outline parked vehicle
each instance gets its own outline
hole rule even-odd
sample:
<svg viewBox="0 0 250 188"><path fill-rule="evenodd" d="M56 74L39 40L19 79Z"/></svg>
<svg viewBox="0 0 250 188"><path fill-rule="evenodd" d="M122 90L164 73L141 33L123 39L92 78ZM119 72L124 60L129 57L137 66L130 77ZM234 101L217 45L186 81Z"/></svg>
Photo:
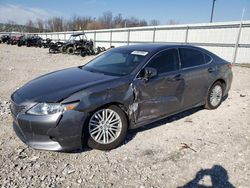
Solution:
<svg viewBox="0 0 250 188"><path fill-rule="evenodd" d="M38 36L34 35L30 36L29 35L26 39L25 43L27 47L42 47L42 38Z"/></svg>
<svg viewBox="0 0 250 188"><path fill-rule="evenodd" d="M17 46L22 47L20 46L25 46L26 45L26 41L28 37L29 36L24 36L20 38L17 43Z"/></svg>
<svg viewBox="0 0 250 188"><path fill-rule="evenodd" d="M8 45L13 44L14 39L15 41L15 36L10 36L10 38L6 41L6 45L7 43Z"/></svg>
<svg viewBox="0 0 250 188"><path fill-rule="evenodd" d="M45 48L49 48L51 44L52 40L53 39L47 38L46 39L41 41L42 46Z"/></svg>
<svg viewBox="0 0 250 188"><path fill-rule="evenodd" d="M79 54L83 49L86 44L87 42L88 44L87 38L84 32L81 33L73 34L72 34L67 42L65 42L62 48L62 53L73 54L77 53Z"/></svg>
<svg viewBox="0 0 250 188"><path fill-rule="evenodd" d="M76 49L76 51L79 51L80 55L83 57L87 55L95 55L96 53L94 50L94 44L92 40L86 40L82 42Z"/></svg>
<svg viewBox="0 0 250 188"><path fill-rule="evenodd" d="M7 42L10 38L10 36L8 35L3 35L1 36L1 40L3 43L7 43Z"/></svg>
<svg viewBox="0 0 250 188"><path fill-rule="evenodd" d="M31 81L13 93L11 97L11 110L14 122L13 124L15 132L22 141L34 148L50 150L72 150L80 148L86 143L89 147L104 150L109 150L117 147L124 142L128 129L133 129L194 107L203 106L208 109L215 109L219 106L231 87L232 76L231 64L212 53L204 49L192 46L182 45L148 44L126 46L112 49L100 55L85 65L66 69L41 76Z"/></svg>
<svg viewBox="0 0 250 188"><path fill-rule="evenodd" d="M17 36L12 36L7 42L7 44L16 45L17 45L20 40L25 36L23 35L15 35Z"/></svg>
<svg viewBox="0 0 250 188"><path fill-rule="evenodd" d="M64 42L60 41L56 41L58 42L51 42L49 48L49 53L58 53L62 52L62 48L64 44Z"/></svg>

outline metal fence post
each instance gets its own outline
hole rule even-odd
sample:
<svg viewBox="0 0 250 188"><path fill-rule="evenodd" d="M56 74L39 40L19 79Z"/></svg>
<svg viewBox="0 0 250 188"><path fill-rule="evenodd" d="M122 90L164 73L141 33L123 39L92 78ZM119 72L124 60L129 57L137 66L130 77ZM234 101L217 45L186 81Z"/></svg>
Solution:
<svg viewBox="0 0 250 188"><path fill-rule="evenodd" d="M130 43L130 30L128 28L127 33L128 33L127 38L127 45L131 44Z"/></svg>
<svg viewBox="0 0 250 188"><path fill-rule="evenodd" d="M94 32L94 46L96 49L96 29Z"/></svg>
<svg viewBox="0 0 250 188"><path fill-rule="evenodd" d="M185 40L185 44L189 43L188 42L188 38L189 26L187 24L186 29Z"/></svg>
<svg viewBox="0 0 250 188"><path fill-rule="evenodd" d="M239 25L239 29L238 34L236 40L234 54L232 63L236 63L237 55L239 44L241 34L242 26L242 20Z"/></svg>
<svg viewBox="0 0 250 188"><path fill-rule="evenodd" d="M153 32L153 43L155 43L155 39L156 27L154 27Z"/></svg>
<svg viewBox="0 0 250 188"><path fill-rule="evenodd" d="M112 30L110 30L110 48L112 45Z"/></svg>

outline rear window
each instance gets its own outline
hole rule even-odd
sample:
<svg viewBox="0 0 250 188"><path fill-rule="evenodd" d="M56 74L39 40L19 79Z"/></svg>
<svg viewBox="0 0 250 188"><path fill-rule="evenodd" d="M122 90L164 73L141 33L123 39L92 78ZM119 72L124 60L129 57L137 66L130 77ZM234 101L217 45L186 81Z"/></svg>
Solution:
<svg viewBox="0 0 250 188"><path fill-rule="evenodd" d="M202 52L194 49L184 48L180 48L181 63L181 67L184 68L192 67L205 64L210 62L211 61L211 57L206 54L205 54Z"/></svg>
<svg viewBox="0 0 250 188"><path fill-rule="evenodd" d="M209 63L212 59L210 56L204 53L205 63Z"/></svg>

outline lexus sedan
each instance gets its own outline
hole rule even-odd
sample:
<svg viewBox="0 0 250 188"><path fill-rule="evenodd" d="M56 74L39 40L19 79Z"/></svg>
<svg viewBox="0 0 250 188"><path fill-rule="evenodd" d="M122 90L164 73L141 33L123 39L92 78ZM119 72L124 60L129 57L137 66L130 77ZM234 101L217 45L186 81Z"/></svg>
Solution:
<svg viewBox="0 0 250 188"><path fill-rule="evenodd" d="M117 147L124 142L128 129L133 129L194 107L203 106L208 109L216 109L221 103L223 98L229 91L232 80L231 64L212 53L204 49L198 47L182 45L150 44L119 47L108 51L84 65L53 72L37 78L29 82L12 94L11 99L11 110L13 118L13 127L18 137L25 143L33 148L58 151L63 150L75 150L87 145L92 148L103 150L109 150Z"/></svg>

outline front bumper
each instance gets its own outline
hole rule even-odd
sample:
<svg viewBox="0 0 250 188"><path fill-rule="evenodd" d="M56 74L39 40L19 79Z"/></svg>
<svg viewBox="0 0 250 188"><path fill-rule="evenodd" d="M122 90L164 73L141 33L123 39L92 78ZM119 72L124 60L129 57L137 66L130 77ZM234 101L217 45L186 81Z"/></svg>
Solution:
<svg viewBox="0 0 250 188"><path fill-rule="evenodd" d="M19 138L26 144L36 149L48 150L59 151L70 151L82 148L83 128L84 123L86 119L86 115L82 112L71 110L51 115L41 116L31 115L21 112L16 115L11 109L13 120L13 128Z"/></svg>

